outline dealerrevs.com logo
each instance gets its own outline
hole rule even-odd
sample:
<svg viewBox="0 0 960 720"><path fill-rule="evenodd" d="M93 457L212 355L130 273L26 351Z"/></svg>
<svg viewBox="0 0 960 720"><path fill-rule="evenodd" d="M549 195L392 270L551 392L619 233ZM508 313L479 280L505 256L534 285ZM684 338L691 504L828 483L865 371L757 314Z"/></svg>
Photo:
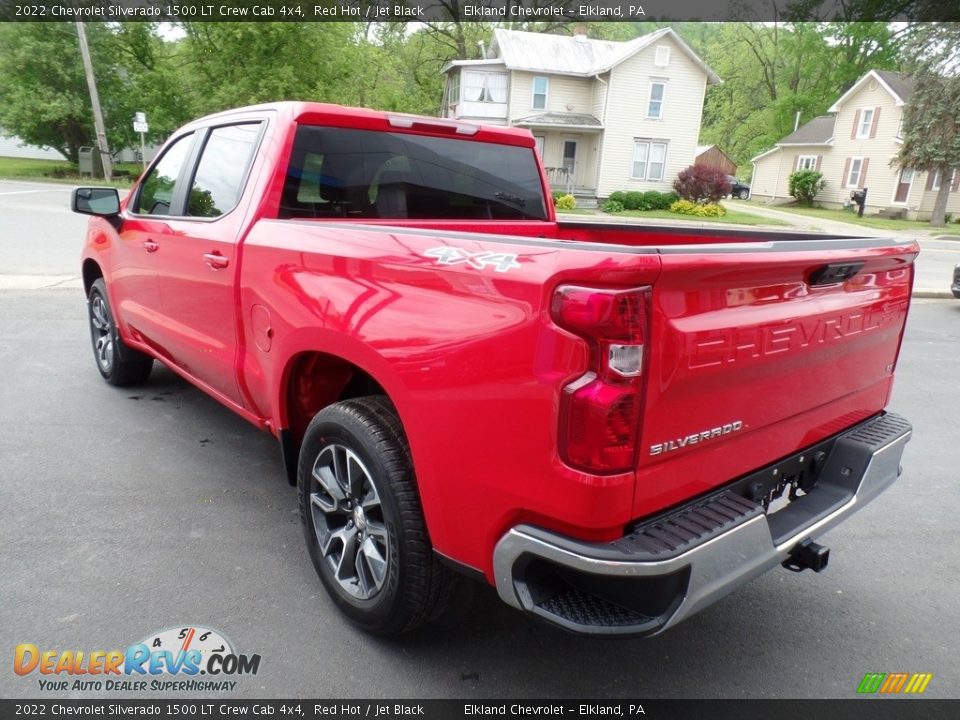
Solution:
<svg viewBox="0 0 960 720"><path fill-rule="evenodd" d="M209 628L187 625L154 633L122 650L64 650L41 648L31 642L16 645L14 656L14 672L22 676L38 675L39 690L50 691L138 692L143 691L233 691L238 683L234 676L257 675L261 658L259 654L239 654L221 632Z"/></svg>

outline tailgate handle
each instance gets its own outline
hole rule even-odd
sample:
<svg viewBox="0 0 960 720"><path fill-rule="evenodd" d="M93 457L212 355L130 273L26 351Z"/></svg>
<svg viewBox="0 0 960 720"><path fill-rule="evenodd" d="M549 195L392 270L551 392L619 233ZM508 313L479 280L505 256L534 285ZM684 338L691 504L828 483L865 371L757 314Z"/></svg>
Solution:
<svg viewBox="0 0 960 720"><path fill-rule="evenodd" d="M809 285L814 286L822 286L838 284L850 279L860 271L864 265L864 262L844 262L842 263L833 263L822 266L810 273L809 280Z"/></svg>

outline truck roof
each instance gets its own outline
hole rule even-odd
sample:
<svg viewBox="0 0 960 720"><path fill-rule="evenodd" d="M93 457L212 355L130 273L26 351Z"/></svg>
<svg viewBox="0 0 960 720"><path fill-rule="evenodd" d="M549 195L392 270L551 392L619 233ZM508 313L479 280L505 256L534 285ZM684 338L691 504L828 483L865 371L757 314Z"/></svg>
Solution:
<svg viewBox="0 0 960 720"><path fill-rule="evenodd" d="M275 112L283 119L291 122L309 124L327 124L335 126L386 131L390 130L410 129L441 134L454 134L463 138L503 144L535 147L535 142L529 130L505 126L495 126L442 118L308 101L284 101L240 107L208 115L193 121L189 125L206 125L212 120L228 118L232 116L267 111Z"/></svg>

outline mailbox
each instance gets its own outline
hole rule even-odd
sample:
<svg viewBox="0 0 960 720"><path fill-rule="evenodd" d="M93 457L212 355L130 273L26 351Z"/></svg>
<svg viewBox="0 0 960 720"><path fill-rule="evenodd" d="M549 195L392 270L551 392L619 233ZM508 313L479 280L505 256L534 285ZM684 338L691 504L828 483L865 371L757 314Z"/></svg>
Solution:
<svg viewBox="0 0 960 720"><path fill-rule="evenodd" d="M858 211L858 216L862 218L864 210L867 194L867 188L852 191L850 196L853 201L859 206Z"/></svg>
<svg viewBox="0 0 960 720"><path fill-rule="evenodd" d="M103 169L101 156L98 148L87 146L79 147L78 156L79 173L82 175L86 174L97 177L103 177Z"/></svg>

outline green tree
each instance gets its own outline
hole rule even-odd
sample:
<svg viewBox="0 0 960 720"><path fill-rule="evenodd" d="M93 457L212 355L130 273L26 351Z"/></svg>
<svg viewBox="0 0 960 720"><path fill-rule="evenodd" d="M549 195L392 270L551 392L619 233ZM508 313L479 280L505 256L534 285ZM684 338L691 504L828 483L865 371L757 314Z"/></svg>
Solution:
<svg viewBox="0 0 960 720"><path fill-rule="evenodd" d="M939 191L935 200L930 222L934 226L944 226L951 185L949 180L953 171L960 172L960 72L956 50L960 43L960 23L923 24L915 27L907 46L910 67L914 77L914 90L904 110L903 131L903 142L895 162L901 167L909 167L931 173L938 171L941 179Z"/></svg>
<svg viewBox="0 0 960 720"><path fill-rule="evenodd" d="M900 38L887 23L735 23L723 24L712 34L703 34L703 57L725 82L707 89L702 135L705 142L718 144L738 165L744 165L753 156L772 147L775 142L792 131L799 115L800 123L825 113L836 99L869 69L895 69Z"/></svg>
<svg viewBox="0 0 960 720"><path fill-rule="evenodd" d="M79 147L95 144L91 105L82 65L75 24L71 22L41 23L0 23L0 127L31 144L53 148L72 162L77 162ZM111 26L104 23L87 23L86 27L110 148L115 151L134 144L133 115L137 110L151 112L152 138L162 137L183 120L182 116L164 109L178 106L169 82L169 75L161 66L163 43L156 35L153 24L134 23Z"/></svg>

